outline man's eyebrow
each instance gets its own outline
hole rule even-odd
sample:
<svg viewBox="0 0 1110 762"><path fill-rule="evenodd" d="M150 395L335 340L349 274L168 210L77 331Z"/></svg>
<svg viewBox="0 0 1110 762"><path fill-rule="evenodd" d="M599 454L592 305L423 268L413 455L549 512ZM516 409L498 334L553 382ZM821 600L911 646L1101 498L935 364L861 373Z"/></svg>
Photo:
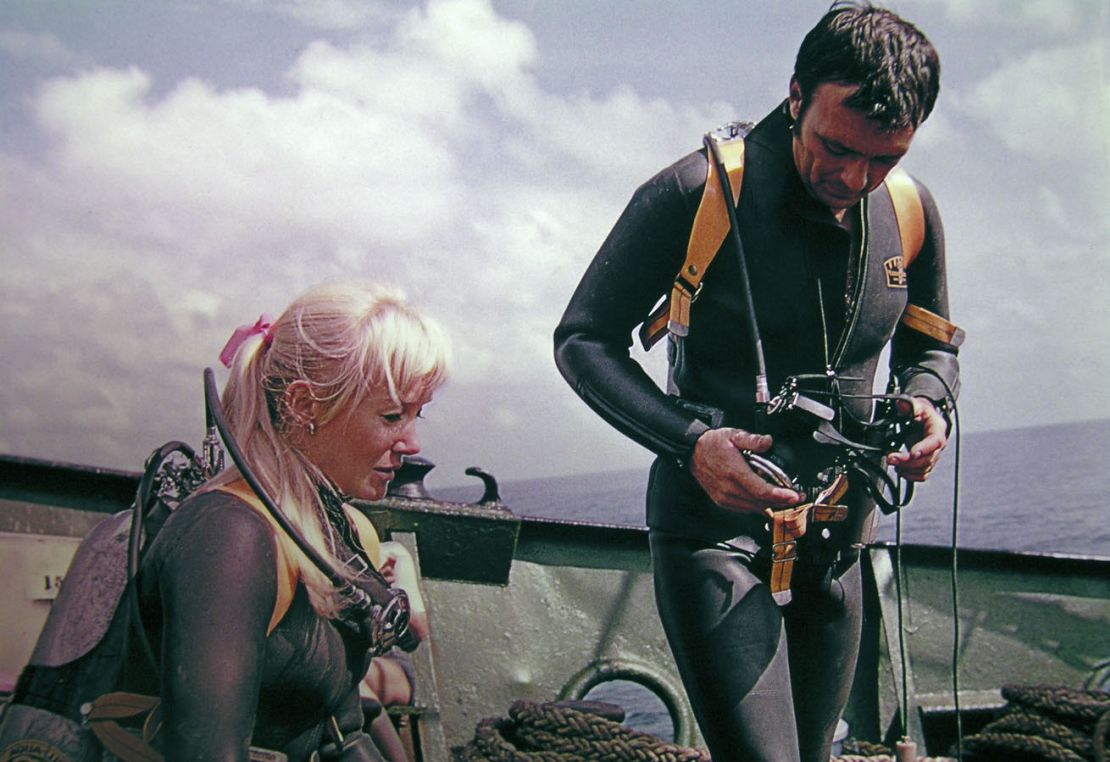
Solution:
<svg viewBox="0 0 1110 762"><path fill-rule="evenodd" d="M865 155L848 146L835 139L827 137L818 133L818 138L825 144L826 148L860 156ZM889 161L898 161L905 156L904 152L893 154L878 155L867 157L872 160Z"/></svg>
<svg viewBox="0 0 1110 762"><path fill-rule="evenodd" d="M859 152L852 149L840 141L818 133L818 137L825 146L827 148L847 153L851 153L858 154Z"/></svg>

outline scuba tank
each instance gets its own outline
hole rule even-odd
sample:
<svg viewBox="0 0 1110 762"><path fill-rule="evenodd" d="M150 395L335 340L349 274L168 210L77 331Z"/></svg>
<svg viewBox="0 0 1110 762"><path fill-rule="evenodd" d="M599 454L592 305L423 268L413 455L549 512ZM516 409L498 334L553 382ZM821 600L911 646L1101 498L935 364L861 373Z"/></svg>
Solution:
<svg viewBox="0 0 1110 762"><path fill-rule="evenodd" d="M103 747L88 717L93 701L115 689L126 665L133 637L141 626L132 603L134 574L142 548L173 509L212 474L208 464L182 442L170 442L157 450L148 458L132 507L100 522L80 543L29 660L20 675L11 700L0 719L0 760L67 760L87 762L103 759Z"/></svg>

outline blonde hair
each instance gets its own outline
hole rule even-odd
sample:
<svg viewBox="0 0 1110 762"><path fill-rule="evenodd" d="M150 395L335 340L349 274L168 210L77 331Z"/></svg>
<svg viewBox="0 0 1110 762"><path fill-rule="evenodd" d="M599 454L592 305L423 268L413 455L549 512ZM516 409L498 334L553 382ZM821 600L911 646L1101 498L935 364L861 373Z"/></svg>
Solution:
<svg viewBox="0 0 1110 762"><path fill-rule="evenodd" d="M437 323L410 308L400 290L371 284L339 283L316 286L295 300L274 323L269 332L249 337L236 351L222 398L226 417L235 439L261 484L307 541L341 570L343 563L335 554L335 541L319 493L326 476L303 455L296 443L301 432L286 407L285 390L295 381L307 382L314 400L322 404L318 425L355 408L373 390L386 389L395 403L410 402L428 396L445 381L449 359L449 346ZM322 616L335 618L341 605L329 580L298 552L301 579L305 583L314 609ZM238 471L232 467L208 484L212 487L238 479Z"/></svg>

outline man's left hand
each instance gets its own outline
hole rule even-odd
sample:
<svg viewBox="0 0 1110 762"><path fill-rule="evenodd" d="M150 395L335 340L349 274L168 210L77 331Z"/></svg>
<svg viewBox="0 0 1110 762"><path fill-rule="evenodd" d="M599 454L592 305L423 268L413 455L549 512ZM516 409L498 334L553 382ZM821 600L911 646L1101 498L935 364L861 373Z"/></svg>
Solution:
<svg viewBox="0 0 1110 762"><path fill-rule="evenodd" d="M908 447L908 451L891 453L886 457L888 465L893 466L898 474L909 481L922 482L928 478L947 443L947 424L943 417L930 400L916 396L913 400L914 412L914 420L923 433L923 437Z"/></svg>

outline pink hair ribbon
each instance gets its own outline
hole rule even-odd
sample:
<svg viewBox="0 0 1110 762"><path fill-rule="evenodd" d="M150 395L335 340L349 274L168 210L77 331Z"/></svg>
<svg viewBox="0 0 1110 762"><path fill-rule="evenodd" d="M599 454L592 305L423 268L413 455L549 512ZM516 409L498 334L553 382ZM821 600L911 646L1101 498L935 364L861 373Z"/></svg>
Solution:
<svg viewBox="0 0 1110 762"><path fill-rule="evenodd" d="M236 353L241 345L250 337L256 334L262 334L264 343L268 345L272 338L273 319L270 315L263 313L253 325L244 325L237 327L218 356L220 361L225 367L230 367Z"/></svg>

